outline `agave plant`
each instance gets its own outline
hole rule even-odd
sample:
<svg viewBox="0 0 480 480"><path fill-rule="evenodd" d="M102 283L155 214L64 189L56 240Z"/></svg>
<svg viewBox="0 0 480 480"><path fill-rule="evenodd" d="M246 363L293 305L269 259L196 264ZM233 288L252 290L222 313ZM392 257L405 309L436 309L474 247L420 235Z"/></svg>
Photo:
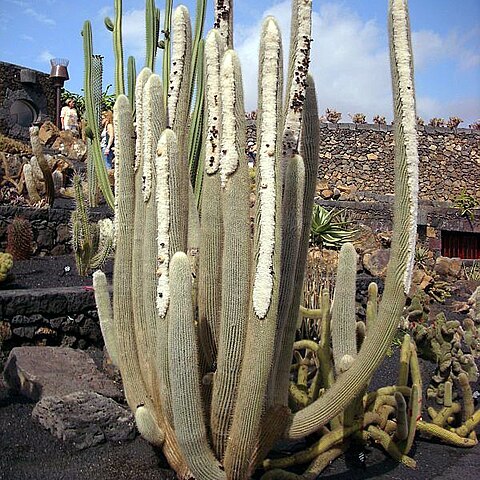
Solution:
<svg viewBox="0 0 480 480"><path fill-rule="evenodd" d="M339 210L335 208L328 210L319 205L314 205L312 215L311 238L310 236L311 244L324 247L337 249L347 242L352 242L355 238L357 233L357 229L348 229L353 223L345 217L345 209Z"/></svg>

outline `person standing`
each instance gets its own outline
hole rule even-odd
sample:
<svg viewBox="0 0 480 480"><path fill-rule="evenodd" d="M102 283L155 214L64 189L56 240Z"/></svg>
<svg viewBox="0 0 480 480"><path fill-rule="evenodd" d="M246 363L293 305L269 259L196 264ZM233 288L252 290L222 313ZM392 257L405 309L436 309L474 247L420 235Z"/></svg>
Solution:
<svg viewBox="0 0 480 480"><path fill-rule="evenodd" d="M63 130L69 130L78 133L78 117L77 112L75 106L75 101L71 98L66 101L66 105L62 108L60 116L61 122L61 126Z"/></svg>
<svg viewBox="0 0 480 480"><path fill-rule="evenodd" d="M113 115L112 111L103 111L102 114L102 123L103 129L101 133L101 147L104 159L107 169L113 168L114 150L114 134L113 119Z"/></svg>

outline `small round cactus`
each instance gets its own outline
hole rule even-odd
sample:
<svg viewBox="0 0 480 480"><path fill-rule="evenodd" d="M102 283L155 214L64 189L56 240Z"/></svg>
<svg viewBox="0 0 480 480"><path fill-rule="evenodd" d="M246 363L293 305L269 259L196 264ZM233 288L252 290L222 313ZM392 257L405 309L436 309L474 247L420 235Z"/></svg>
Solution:
<svg viewBox="0 0 480 480"><path fill-rule="evenodd" d="M0 252L0 283L6 280L8 273L9 272L13 265L13 259L12 255L8 253Z"/></svg>
<svg viewBox="0 0 480 480"><path fill-rule="evenodd" d="M7 230L7 247L6 251L11 254L14 260L24 260L30 258L33 250L33 234L31 224L27 219L16 217L8 227Z"/></svg>

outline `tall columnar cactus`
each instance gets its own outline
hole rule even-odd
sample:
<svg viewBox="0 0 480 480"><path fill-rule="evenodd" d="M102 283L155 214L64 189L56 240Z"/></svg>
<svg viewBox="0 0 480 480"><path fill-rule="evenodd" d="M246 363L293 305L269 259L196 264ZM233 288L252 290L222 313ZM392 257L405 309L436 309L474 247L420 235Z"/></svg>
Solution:
<svg viewBox="0 0 480 480"><path fill-rule="evenodd" d="M99 103L95 101L95 92L98 92L98 86L99 79L94 76L94 72L101 75L101 71L97 68L93 69L93 65L99 63L97 58L94 62L91 25L89 21L85 21L82 33L83 38L84 56L85 72L84 77L85 107L89 134L88 145L89 150L88 159L94 166L95 175L98 180L99 187L108 205L113 208L114 203L114 199L100 145L99 112Z"/></svg>
<svg viewBox="0 0 480 480"><path fill-rule="evenodd" d="M94 283L102 328L122 374L126 396L142 434L161 447L180 478L247 480L279 437L301 438L322 428L357 397L384 356L400 318L408 286L414 250L416 203L417 160L410 42L405 0L390 1L393 86L395 94L396 193L395 224L391 264L377 318L350 368L339 376L325 393L302 410L292 414L287 406L291 357L303 280L317 170L319 129L313 80L308 77L310 42L311 0L292 0L292 34L286 99L282 100L282 43L277 23L271 16L264 21L259 59L258 171L256 212L253 244L249 216L249 180L245 157L245 123L240 65L235 51L224 51L218 33L208 34L205 49L205 96L207 125L205 142L204 179L199 232L195 232L199 217L192 203L184 135L187 124L180 77L190 64L174 50L183 70L171 73L168 84L174 89L165 111L160 77L144 68L136 83L136 133L132 121L132 111L127 97L120 95L114 109L118 166L116 170L116 245L113 310L108 308L105 276L96 271ZM186 42L182 52L188 52L187 12L181 7L177 17Z"/></svg>
<svg viewBox="0 0 480 480"><path fill-rule="evenodd" d="M123 47L122 38L122 0L114 0L115 18L113 22L108 16L104 20L106 28L113 33L113 44L115 63L115 92L116 96L125 93L124 81Z"/></svg>
<svg viewBox="0 0 480 480"><path fill-rule="evenodd" d="M145 15L146 31L146 57L145 66L149 68L153 71L154 70L159 38L160 10L155 7L155 0L147 0L146 3Z"/></svg>

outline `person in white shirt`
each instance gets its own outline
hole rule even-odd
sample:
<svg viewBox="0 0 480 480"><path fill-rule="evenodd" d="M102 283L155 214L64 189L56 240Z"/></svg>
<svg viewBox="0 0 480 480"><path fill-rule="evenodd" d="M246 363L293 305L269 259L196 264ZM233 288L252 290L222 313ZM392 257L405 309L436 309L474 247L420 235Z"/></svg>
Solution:
<svg viewBox="0 0 480 480"><path fill-rule="evenodd" d="M65 130L70 130L78 133L78 117L77 112L75 108L75 101L72 99L68 99L65 106L62 108L60 116L62 129Z"/></svg>

